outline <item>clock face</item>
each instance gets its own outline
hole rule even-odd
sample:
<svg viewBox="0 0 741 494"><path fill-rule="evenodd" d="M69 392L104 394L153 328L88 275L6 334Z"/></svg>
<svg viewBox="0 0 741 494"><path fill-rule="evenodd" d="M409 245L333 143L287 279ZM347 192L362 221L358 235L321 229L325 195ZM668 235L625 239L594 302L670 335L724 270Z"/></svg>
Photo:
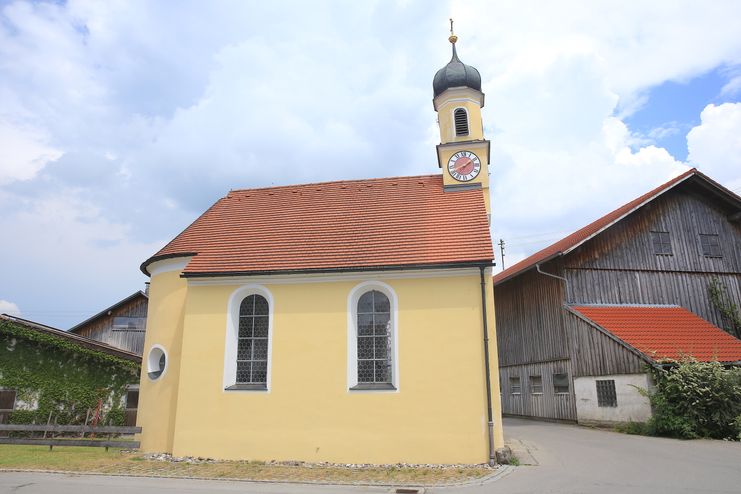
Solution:
<svg viewBox="0 0 741 494"><path fill-rule="evenodd" d="M461 151L452 155L448 163L448 169L451 176L458 181L465 182L469 181L477 177L481 169L481 162L477 155L469 151Z"/></svg>

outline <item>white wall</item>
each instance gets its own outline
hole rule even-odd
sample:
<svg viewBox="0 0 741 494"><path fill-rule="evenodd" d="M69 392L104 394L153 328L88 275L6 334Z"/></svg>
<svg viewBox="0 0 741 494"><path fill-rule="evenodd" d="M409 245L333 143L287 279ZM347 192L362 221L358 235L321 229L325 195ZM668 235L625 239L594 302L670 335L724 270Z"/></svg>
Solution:
<svg viewBox="0 0 741 494"><path fill-rule="evenodd" d="M649 399L641 394L634 386L647 390L653 385L648 374L627 374L625 375L611 375L578 377L574 379L574 388L576 401L577 419L579 423L593 423L636 422L646 422L651 416L651 409ZM596 380L615 380L617 400L617 407L598 407Z"/></svg>

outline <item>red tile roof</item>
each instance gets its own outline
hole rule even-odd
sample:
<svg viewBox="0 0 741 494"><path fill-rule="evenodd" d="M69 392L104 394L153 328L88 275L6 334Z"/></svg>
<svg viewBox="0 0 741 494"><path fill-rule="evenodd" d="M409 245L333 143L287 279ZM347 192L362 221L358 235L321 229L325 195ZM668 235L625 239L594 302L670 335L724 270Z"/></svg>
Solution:
<svg viewBox="0 0 741 494"><path fill-rule="evenodd" d="M571 310L576 312L658 363L668 359L677 360L690 355L700 361L741 362L741 341L684 308L676 306L635 306L619 305L617 306L570 306Z"/></svg>
<svg viewBox="0 0 741 494"><path fill-rule="evenodd" d="M227 274L292 271L336 271L388 266L413 266L467 263L489 263L494 258L482 188L444 192L441 175L434 175L333 182L232 191L217 202L166 246L141 265L145 273L148 264L162 258L196 254L183 271L187 275Z"/></svg>
<svg viewBox="0 0 741 494"><path fill-rule="evenodd" d="M691 176L696 175L703 175L693 168L643 195L633 200L562 239L495 275L493 279L495 285L504 281L533 267L537 264L543 262L559 255L567 253L629 214Z"/></svg>

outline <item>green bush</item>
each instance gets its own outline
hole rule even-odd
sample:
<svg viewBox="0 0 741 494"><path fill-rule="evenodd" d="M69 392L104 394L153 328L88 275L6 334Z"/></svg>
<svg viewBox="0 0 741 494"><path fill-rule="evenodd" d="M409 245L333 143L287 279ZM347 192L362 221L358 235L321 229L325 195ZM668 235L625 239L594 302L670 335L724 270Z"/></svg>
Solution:
<svg viewBox="0 0 741 494"><path fill-rule="evenodd" d="M667 370L660 370L655 373L656 389L649 394L653 408L654 414L647 426L647 430L656 434L689 439L698 437L724 439L738 439L741 432L741 368L724 368L719 362L699 362L692 360L686 360Z"/></svg>

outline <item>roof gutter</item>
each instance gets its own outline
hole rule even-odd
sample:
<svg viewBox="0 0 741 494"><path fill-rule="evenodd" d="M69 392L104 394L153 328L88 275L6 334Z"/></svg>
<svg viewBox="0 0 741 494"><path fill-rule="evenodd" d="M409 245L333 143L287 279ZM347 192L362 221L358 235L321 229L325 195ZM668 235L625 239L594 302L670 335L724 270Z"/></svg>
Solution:
<svg viewBox="0 0 741 494"><path fill-rule="evenodd" d="M293 269L279 270L237 271L182 273L180 277L187 278L250 276L284 275L305 274L325 274L355 272L372 272L401 271L435 269L476 268L482 268L496 266L493 259L477 260L478 261L426 264L386 265L331 268Z"/></svg>

